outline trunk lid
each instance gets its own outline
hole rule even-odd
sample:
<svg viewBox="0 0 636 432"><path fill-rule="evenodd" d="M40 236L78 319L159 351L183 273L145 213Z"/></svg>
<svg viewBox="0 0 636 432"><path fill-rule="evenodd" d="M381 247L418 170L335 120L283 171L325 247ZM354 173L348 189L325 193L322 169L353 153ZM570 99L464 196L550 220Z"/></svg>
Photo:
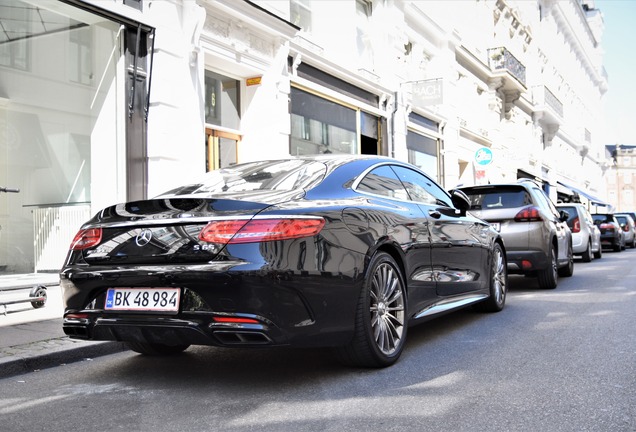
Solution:
<svg viewBox="0 0 636 432"><path fill-rule="evenodd" d="M232 193L232 199L225 197L220 199L208 198L164 198L133 202L111 206L99 212L82 228L101 228L101 241L93 247L73 252L85 262L92 265L169 264L205 262L215 259L224 248L223 244L205 242L199 239L199 234L209 221L221 219L238 219L247 222L257 214L272 205L299 197L298 190L294 193L267 192L258 194L258 201L250 200L256 196L253 192L245 193L241 198Z"/></svg>

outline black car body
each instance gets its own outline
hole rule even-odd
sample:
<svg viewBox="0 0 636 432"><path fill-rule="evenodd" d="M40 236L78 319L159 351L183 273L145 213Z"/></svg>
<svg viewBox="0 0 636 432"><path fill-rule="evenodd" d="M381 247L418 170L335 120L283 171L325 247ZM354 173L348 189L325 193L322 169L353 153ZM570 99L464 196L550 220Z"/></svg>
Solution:
<svg viewBox="0 0 636 432"><path fill-rule="evenodd" d="M601 233L601 243L604 247L613 249L615 252L619 252L625 249L625 241L623 231L619 223L614 214L610 213L604 214L599 213L597 214L592 214L595 225L597 225Z"/></svg>
<svg viewBox="0 0 636 432"><path fill-rule="evenodd" d="M336 347L342 361L363 366L386 366L397 360L403 348L408 326L444 312L472 304L484 310L497 311L504 307L507 282L505 251L501 238L486 222L466 214L467 197L457 190L449 194L417 168L386 157L318 156L243 164L210 173L203 181L181 187L153 199L116 205L100 211L84 225L76 237L60 275L65 305L63 329L72 338L126 341L133 350L146 354L176 353L192 344L243 347L280 345Z"/></svg>

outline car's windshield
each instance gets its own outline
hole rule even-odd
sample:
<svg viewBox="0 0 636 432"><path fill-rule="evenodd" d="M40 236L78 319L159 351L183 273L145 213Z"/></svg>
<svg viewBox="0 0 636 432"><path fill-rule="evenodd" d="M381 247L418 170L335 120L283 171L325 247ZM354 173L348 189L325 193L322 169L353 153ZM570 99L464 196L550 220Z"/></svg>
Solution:
<svg viewBox="0 0 636 432"><path fill-rule="evenodd" d="M225 193L233 193L257 190L288 191L303 189L307 190L317 184L324 178L327 169L325 165L320 162L298 159L291 160L262 161L237 165L209 172L197 181L171 190L160 195L160 197L188 195L217 195Z"/></svg>

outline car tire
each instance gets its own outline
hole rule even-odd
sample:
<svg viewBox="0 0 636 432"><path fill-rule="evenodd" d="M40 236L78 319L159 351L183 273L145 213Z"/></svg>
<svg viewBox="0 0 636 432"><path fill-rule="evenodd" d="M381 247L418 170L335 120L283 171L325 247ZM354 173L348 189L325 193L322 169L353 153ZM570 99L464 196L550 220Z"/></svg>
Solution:
<svg viewBox="0 0 636 432"><path fill-rule="evenodd" d="M623 250L623 248L621 244L620 239L618 242L614 244L613 248L614 252L619 252Z"/></svg>
<svg viewBox="0 0 636 432"><path fill-rule="evenodd" d="M554 247L551 243L548 251L549 265L545 269L538 271L537 275L540 288L545 289L555 289L557 286L557 280L558 276L556 252Z"/></svg>
<svg viewBox="0 0 636 432"><path fill-rule="evenodd" d="M592 250L592 246L590 241L589 240L585 251L583 252L582 257L582 261L588 263L586 262L591 262L593 258Z"/></svg>
<svg viewBox="0 0 636 432"><path fill-rule="evenodd" d="M600 244L597 252L594 252L594 257L595 259L599 259L602 258L602 247Z"/></svg>
<svg viewBox="0 0 636 432"><path fill-rule="evenodd" d="M357 306L354 335L349 345L337 348L336 353L340 361L347 365L359 367L371 367L376 368L390 366L398 360L404 348L408 326L406 310L407 301L405 285L403 276L396 262L388 253L378 252L371 259Z"/></svg>
<svg viewBox="0 0 636 432"><path fill-rule="evenodd" d="M140 354L151 356L166 356L178 354L186 350L190 345L186 344L180 345L169 345L154 343L148 343L127 341L126 344L131 350Z"/></svg>
<svg viewBox="0 0 636 432"><path fill-rule="evenodd" d="M568 247L568 260L567 265L558 269L558 276L565 277L570 277L573 275L574 269L574 264L573 251L571 243L570 243Z"/></svg>
<svg viewBox="0 0 636 432"><path fill-rule="evenodd" d="M489 295L488 299L476 304L474 309L484 312L499 312L504 308L506 299L508 284L507 262L504 251L500 244L496 243L493 248L491 268Z"/></svg>

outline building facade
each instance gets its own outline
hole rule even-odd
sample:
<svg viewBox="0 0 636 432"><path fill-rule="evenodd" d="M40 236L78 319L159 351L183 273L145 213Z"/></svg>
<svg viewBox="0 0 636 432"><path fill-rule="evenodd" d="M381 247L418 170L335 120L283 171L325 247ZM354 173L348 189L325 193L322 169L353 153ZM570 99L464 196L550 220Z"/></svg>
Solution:
<svg viewBox="0 0 636 432"><path fill-rule="evenodd" d="M636 145L606 145L608 155L612 158L613 164L607 174L607 195L608 201L614 204L616 212L634 212L636 209Z"/></svg>
<svg viewBox="0 0 636 432"><path fill-rule="evenodd" d="M0 17L15 33L5 33L0 49L0 187L19 189L20 193L0 193L0 272L57 271L69 242L82 220L108 204L154 196L211 169L259 159L318 153L381 154L414 163L435 177L444 187L535 178L554 201L579 199L591 205L605 204L605 186L608 164L602 139L602 98L608 83L602 64L602 15L590 0L539 1L481 0L458 2L393 0L161 0L39 0L0 0Z"/></svg>

